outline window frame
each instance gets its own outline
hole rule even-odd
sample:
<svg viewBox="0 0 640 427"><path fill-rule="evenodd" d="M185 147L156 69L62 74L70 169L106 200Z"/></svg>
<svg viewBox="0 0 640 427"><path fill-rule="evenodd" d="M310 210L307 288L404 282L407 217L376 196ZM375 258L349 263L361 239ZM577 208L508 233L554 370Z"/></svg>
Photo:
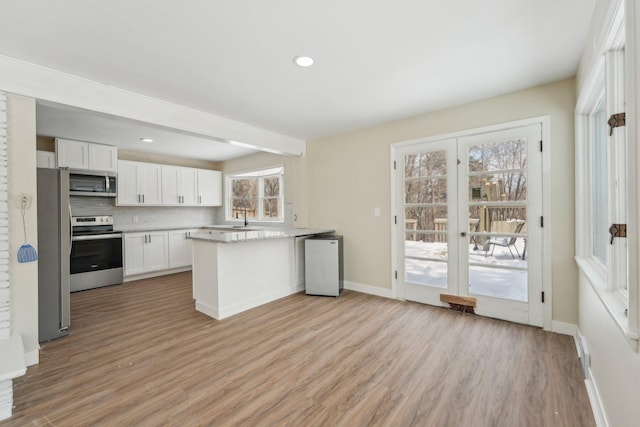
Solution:
<svg viewBox="0 0 640 427"><path fill-rule="evenodd" d="M606 118L626 110L628 118L632 110L633 99L629 99L628 85L633 68L629 62L633 60L626 44L624 9L620 7L602 45L602 53L596 61L582 88L576 107L576 261L581 272L589 282L605 307L626 338L632 349L638 350L638 304L633 296L637 294L638 286L634 271L626 263L635 257L634 242L635 237L630 230L636 229L633 211L637 188L633 174L627 173L627 159L635 159L635 148L626 142L631 139L635 130L631 130L627 118L627 126L615 128L610 136L607 131L607 223L626 223L630 239L615 239L613 245L607 245L607 265L603 265L593 254L593 203L592 196L593 158L593 129L591 117L601 99L605 96Z"/></svg>
<svg viewBox="0 0 640 427"><path fill-rule="evenodd" d="M284 223L284 165L270 167L226 174L225 179L226 184L225 211L225 219L227 222L236 223L244 222L244 218L237 218L233 217L233 181L241 179L256 179L258 184L256 217L249 219L253 222L278 223ZM264 179L276 177L279 179L279 196L264 197ZM265 217L264 210L264 201L269 199L277 199L279 206L279 217Z"/></svg>

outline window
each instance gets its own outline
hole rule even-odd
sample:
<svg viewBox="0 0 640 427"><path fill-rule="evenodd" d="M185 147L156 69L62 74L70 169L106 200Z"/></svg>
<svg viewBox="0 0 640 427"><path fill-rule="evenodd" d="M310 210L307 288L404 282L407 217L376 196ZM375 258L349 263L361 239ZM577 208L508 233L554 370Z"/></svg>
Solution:
<svg viewBox="0 0 640 427"><path fill-rule="evenodd" d="M244 218L260 221L283 222L283 205L284 201L283 184L284 167L265 169L227 175L227 204L226 217L227 221L244 221Z"/></svg>
<svg viewBox="0 0 640 427"><path fill-rule="evenodd" d="M627 127L610 127L608 122L613 115L625 112L625 54L623 37L614 37L619 43L609 46L610 50L603 55L590 80L583 89L576 108L577 140L576 161L577 175L576 188L577 194L576 219L578 223L576 239L577 262L582 272L589 281L616 323L635 346L637 327L631 316L637 314L637 305L629 299L629 286L627 238L612 238L609 229L614 224L628 224L628 199L633 188L627 173L627 152L626 137Z"/></svg>
<svg viewBox="0 0 640 427"><path fill-rule="evenodd" d="M592 254L605 268L607 263L608 227L608 215L607 211L608 203L608 198L607 153L607 141L605 100L603 96L599 102L595 110L589 117L591 132L591 155L592 159L591 172L591 207L593 214Z"/></svg>

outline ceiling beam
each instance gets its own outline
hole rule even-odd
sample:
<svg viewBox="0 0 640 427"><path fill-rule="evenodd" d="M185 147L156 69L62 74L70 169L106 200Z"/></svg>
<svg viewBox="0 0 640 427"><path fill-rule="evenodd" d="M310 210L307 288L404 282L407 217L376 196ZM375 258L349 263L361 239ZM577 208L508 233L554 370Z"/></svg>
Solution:
<svg viewBox="0 0 640 427"><path fill-rule="evenodd" d="M293 156L305 155L306 149L306 141L266 130L240 122L115 87L2 55L0 55L0 90L33 98L134 120L216 139L221 141L275 153Z"/></svg>

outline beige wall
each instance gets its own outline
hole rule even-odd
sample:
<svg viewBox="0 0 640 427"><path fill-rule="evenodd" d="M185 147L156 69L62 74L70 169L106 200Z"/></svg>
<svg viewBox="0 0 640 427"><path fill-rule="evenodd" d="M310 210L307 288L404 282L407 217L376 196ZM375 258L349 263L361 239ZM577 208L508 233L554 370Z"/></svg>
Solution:
<svg viewBox="0 0 640 427"><path fill-rule="evenodd" d="M15 201L21 193L32 197L32 207L26 211L25 218L29 243L37 248L37 213L36 138L35 101L31 98L14 95L9 95L8 159L9 183L9 203L10 275L12 298L12 319L13 333L22 334L28 363L37 362L39 345L38 340L38 262L17 263L17 251L24 241L20 208Z"/></svg>
<svg viewBox="0 0 640 427"><path fill-rule="evenodd" d="M306 159L303 157L284 156L263 152L223 162L220 166L223 173L232 173L259 169L282 165L284 166L284 194L285 204L289 203L293 205L293 212L297 219L294 223L294 227L306 227L307 222L306 209Z"/></svg>
<svg viewBox="0 0 640 427"><path fill-rule="evenodd" d="M432 136L511 121L546 115L550 116L551 140L547 145L551 151L551 174L552 242L553 320L575 324L578 318L577 303L577 271L574 260L574 134L575 80L569 79L551 84L376 126L358 131L309 142L307 147L308 183L308 218L310 227L331 227L344 236L345 281L391 289L390 145L396 142ZM381 217L374 217L375 207L381 207Z"/></svg>

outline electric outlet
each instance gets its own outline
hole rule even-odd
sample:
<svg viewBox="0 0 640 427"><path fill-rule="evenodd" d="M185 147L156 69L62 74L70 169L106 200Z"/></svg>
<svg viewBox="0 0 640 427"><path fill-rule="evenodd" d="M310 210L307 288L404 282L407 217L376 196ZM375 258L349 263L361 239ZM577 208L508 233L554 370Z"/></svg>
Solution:
<svg viewBox="0 0 640 427"><path fill-rule="evenodd" d="M30 194L22 193L18 195L16 199L16 203L17 207L21 208L28 209L31 207L32 203L32 197Z"/></svg>

